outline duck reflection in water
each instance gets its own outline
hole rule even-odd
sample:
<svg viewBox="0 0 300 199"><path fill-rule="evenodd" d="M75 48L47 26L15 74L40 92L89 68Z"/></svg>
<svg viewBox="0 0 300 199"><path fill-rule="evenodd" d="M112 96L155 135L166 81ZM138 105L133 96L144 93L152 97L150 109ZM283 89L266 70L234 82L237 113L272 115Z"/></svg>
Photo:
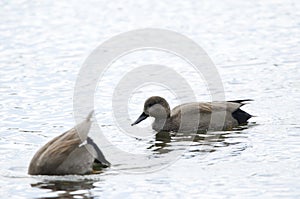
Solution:
<svg viewBox="0 0 300 199"><path fill-rule="evenodd" d="M247 136L242 131L249 128L248 124L247 126L241 126L231 131L214 131L210 132L204 131L200 132L199 130L196 134L192 134L174 132L162 131L155 134L155 141L151 141L148 143L152 144L147 148L153 151L153 153L158 154L163 154L168 153L174 150L181 150L181 149L185 150L187 146L202 146L198 149L193 149L193 152L215 152L219 148L226 147L232 145L236 145L241 143L241 140L237 141L237 140L233 141L232 139L244 138Z"/></svg>
<svg viewBox="0 0 300 199"><path fill-rule="evenodd" d="M97 182L93 180L88 180L84 179L84 180L77 181L59 180L46 180L42 182L31 184L31 188L32 187L49 190L51 194L51 198L53 198L53 193L57 192L56 193L58 198L73 198L77 197L80 198L84 198L88 197L88 198L92 197L90 190L94 188L94 182ZM77 193L76 192L76 191L81 191ZM46 196L47 198L47 193Z"/></svg>

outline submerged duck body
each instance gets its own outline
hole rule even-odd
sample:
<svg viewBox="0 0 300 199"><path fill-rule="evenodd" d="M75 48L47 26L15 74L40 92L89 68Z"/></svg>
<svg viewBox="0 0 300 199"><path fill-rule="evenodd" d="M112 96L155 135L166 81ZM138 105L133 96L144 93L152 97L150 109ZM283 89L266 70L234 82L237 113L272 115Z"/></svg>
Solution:
<svg viewBox="0 0 300 199"><path fill-rule="evenodd" d="M219 102L202 102L204 103L197 102L187 103L176 106L171 112L168 102L163 98L158 96L154 96L149 98L145 101L143 113L140 116L132 125L136 125L145 119L150 116L155 118L152 127L155 131L172 131L176 132L181 131L195 131L218 130L231 130L231 129L247 123L247 120L251 118L252 116L239 108L244 105L246 101L253 101L248 99L244 100L229 101Z"/></svg>
<svg viewBox="0 0 300 199"><path fill-rule="evenodd" d="M104 167L111 165L105 158L102 152L98 147L88 135L90 128L92 122L91 119L93 112L91 112L86 119L86 120L66 132L55 138L50 141L40 149L36 153L32 159L29 166L28 173L32 175L50 175L87 174L94 172L92 168L95 162L99 164Z"/></svg>

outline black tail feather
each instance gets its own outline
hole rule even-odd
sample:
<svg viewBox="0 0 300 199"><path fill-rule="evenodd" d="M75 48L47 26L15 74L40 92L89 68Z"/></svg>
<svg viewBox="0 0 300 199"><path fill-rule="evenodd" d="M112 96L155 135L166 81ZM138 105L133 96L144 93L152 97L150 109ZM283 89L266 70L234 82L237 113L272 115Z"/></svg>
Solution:
<svg viewBox="0 0 300 199"><path fill-rule="evenodd" d="M227 102L239 103L242 104L244 102L251 101L255 101L252 99L246 99L242 100L232 100Z"/></svg>
<svg viewBox="0 0 300 199"><path fill-rule="evenodd" d="M252 116L246 112L240 109L238 109L232 113L232 116L238 121L239 125L247 123L247 120L251 118Z"/></svg>

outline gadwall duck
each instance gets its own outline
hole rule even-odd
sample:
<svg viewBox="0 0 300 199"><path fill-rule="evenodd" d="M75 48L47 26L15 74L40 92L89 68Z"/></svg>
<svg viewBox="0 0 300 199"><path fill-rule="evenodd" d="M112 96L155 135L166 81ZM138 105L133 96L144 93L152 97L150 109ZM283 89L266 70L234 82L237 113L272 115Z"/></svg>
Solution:
<svg viewBox="0 0 300 199"><path fill-rule="evenodd" d="M81 175L94 173L93 166L97 166L98 169L104 167L108 167L110 164L105 158L102 152L90 137L87 137L92 123L91 118L93 114L93 110L84 121L57 137L56 137L50 141L40 149L36 153L32 159L29 166L28 173L32 175L58 175L79 174Z"/></svg>
<svg viewBox="0 0 300 199"><path fill-rule="evenodd" d="M230 101L218 102L205 102L201 103L197 102L187 103L177 106L171 111L168 102L164 98L157 96L152 96L145 101L143 113L139 117L132 125L136 125L150 116L155 118L152 127L155 131L172 131L176 132L180 130L184 132L189 131L196 131L219 130L233 130L231 129L240 126L238 125L246 124L248 119L252 117L251 115L244 111L239 108L249 101L253 101L249 99L243 100Z"/></svg>

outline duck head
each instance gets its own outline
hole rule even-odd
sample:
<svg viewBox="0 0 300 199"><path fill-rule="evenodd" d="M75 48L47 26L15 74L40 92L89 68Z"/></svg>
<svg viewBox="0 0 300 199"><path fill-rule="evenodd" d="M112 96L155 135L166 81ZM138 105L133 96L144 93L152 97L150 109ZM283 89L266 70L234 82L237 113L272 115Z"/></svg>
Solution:
<svg viewBox="0 0 300 199"><path fill-rule="evenodd" d="M152 96L146 100L144 104L144 108L143 112L135 122L131 124L132 126L137 124L144 120L148 117L153 117L157 120L165 120L170 117L170 108L168 103L164 98L157 96Z"/></svg>

